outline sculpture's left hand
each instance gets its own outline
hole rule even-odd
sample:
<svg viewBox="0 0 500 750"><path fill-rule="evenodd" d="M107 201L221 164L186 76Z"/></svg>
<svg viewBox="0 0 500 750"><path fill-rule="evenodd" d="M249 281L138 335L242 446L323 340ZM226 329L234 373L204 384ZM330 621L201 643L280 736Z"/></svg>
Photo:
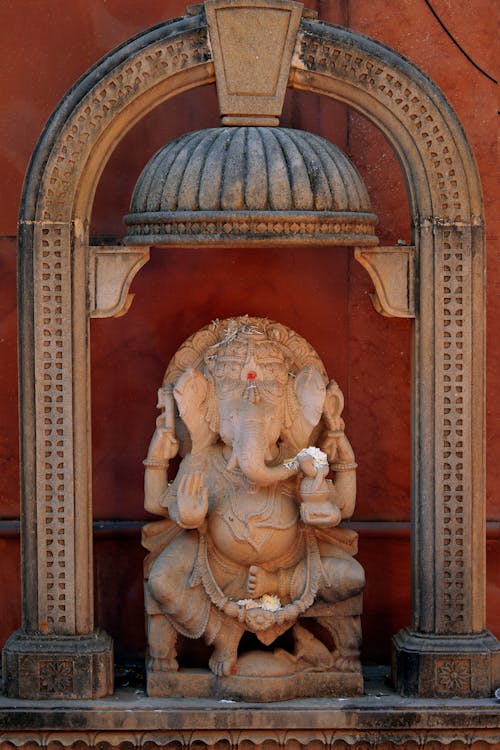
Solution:
<svg viewBox="0 0 500 750"><path fill-rule="evenodd" d="M331 492L331 488L326 479L328 472L328 466L316 466L312 458L308 456L304 457L299 455L299 464L301 469L305 475L301 482L300 489L301 500L311 502L327 500Z"/></svg>
<svg viewBox="0 0 500 750"><path fill-rule="evenodd" d="M344 400L343 395L337 383L332 380L327 386L325 402L323 408L323 416L328 430L333 431L343 431L345 426L341 414L344 407Z"/></svg>
<svg viewBox="0 0 500 750"><path fill-rule="evenodd" d="M343 395L335 381L330 381L327 387L326 397L323 409L323 419L327 430L322 437L319 446L323 452L327 454L330 463L336 460L338 442L344 433L344 422L341 416L344 404Z"/></svg>
<svg viewBox="0 0 500 750"><path fill-rule="evenodd" d="M341 520L341 511L334 503L327 501L328 502L313 502L301 503L300 510L301 519L305 524L321 528L327 528L337 526Z"/></svg>
<svg viewBox="0 0 500 750"><path fill-rule="evenodd" d="M347 464L355 462L354 452L346 435L343 433L337 438L336 460L338 463L342 463Z"/></svg>
<svg viewBox="0 0 500 750"><path fill-rule="evenodd" d="M301 464L302 469L306 475L301 482L300 495L302 502L300 508L301 519L305 524L320 527L330 527L338 525L341 519L341 514L339 509L332 499L334 495L332 485L326 478L328 467L315 467Z"/></svg>

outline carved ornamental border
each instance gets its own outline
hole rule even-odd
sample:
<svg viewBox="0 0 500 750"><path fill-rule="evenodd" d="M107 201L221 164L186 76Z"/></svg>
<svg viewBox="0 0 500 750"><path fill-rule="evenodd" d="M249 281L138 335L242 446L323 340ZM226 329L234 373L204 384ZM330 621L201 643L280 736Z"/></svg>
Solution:
<svg viewBox="0 0 500 750"><path fill-rule="evenodd" d="M485 750L498 748L499 735L495 730L485 731L466 730L468 736L456 731L376 731L338 732L314 730L234 731L229 730L209 731L182 730L172 731L138 732L76 731L67 732L16 732L15 736L11 735L0 736L0 750L86 750L156 750L162 748L181 750L195 747L201 750L225 750L229 748L248 748L252 750L296 750L312 747L322 750L349 750L359 748L374 750L397 750L403 747L408 750Z"/></svg>
<svg viewBox="0 0 500 750"><path fill-rule="evenodd" d="M288 86L335 98L360 111L384 133L399 157L408 187L414 232L416 288L414 337L412 510L413 516L413 620L410 629L395 640L396 675L400 689L410 694L450 695L443 676L457 654L469 671L452 691L463 696L490 693L497 642L484 632L485 540L484 489L484 250L481 193L475 161L456 116L438 88L409 62L377 42L343 28L303 18L297 36ZM94 697L112 691L111 646L105 634L96 633L93 626L88 325L88 281L95 254L89 248L88 228L96 184L115 146L131 127L160 103L187 90L214 82L214 69L202 7L199 13L157 26L116 49L77 83L53 114L34 153L26 179L19 228L19 277L23 589L23 630L10 638L4 653L7 691L13 696L47 696L43 648L60 668L75 697ZM94 678L85 677L92 659ZM24 660L30 654L29 676Z"/></svg>

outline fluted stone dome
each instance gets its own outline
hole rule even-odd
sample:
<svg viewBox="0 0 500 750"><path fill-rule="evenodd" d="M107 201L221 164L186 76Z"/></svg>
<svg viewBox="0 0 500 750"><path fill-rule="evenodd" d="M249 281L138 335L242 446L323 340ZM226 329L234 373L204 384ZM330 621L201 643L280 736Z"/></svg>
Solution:
<svg viewBox="0 0 500 750"><path fill-rule="evenodd" d="M247 242L251 240L312 242L316 243L369 245L378 244L372 231L377 219L371 211L368 193L359 174L350 160L337 146L314 134L292 129L244 126L215 128L185 134L165 146L152 157L140 176L132 197L130 213L125 219L129 232L125 240L129 244L159 244L194 241L216 243Z"/></svg>

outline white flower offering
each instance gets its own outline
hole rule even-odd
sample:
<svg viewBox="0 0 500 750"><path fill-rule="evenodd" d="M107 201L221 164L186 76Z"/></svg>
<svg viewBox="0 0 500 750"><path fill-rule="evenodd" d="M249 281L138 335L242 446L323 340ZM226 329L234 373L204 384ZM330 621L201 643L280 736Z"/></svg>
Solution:
<svg viewBox="0 0 500 750"><path fill-rule="evenodd" d="M300 465L300 459L304 459L308 458L313 460L313 464L315 471L328 465L328 459L327 454L320 449L314 446L311 446L302 450L292 459L284 463L284 466L289 469L298 469Z"/></svg>
<svg viewBox="0 0 500 750"><path fill-rule="evenodd" d="M327 454L320 449L314 446L311 446L307 448L300 451L296 458L297 461L302 457L310 456L313 460L315 469L318 469L325 466L328 466L328 459Z"/></svg>
<svg viewBox="0 0 500 750"><path fill-rule="evenodd" d="M258 601L251 599L241 599L236 602L239 606L244 608L245 609L251 609L256 608L260 606Z"/></svg>
<svg viewBox="0 0 500 750"><path fill-rule="evenodd" d="M266 594L261 597L260 602L260 606L264 609L272 612L276 611L280 609L281 605L280 599L275 595Z"/></svg>
<svg viewBox="0 0 500 750"><path fill-rule="evenodd" d="M249 599L241 599L236 602L239 606L245 609L250 609L259 608L273 612L279 610L281 606L280 599L274 595L265 594L259 600Z"/></svg>

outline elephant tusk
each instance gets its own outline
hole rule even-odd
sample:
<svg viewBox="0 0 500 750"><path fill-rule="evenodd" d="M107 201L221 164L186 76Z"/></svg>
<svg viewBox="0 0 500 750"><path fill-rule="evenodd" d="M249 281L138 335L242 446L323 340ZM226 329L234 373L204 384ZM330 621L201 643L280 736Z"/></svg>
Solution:
<svg viewBox="0 0 500 750"><path fill-rule="evenodd" d="M229 460L227 464L227 471L231 472L235 470L236 469L238 465L238 461L237 456L235 451L233 449L233 451Z"/></svg>

